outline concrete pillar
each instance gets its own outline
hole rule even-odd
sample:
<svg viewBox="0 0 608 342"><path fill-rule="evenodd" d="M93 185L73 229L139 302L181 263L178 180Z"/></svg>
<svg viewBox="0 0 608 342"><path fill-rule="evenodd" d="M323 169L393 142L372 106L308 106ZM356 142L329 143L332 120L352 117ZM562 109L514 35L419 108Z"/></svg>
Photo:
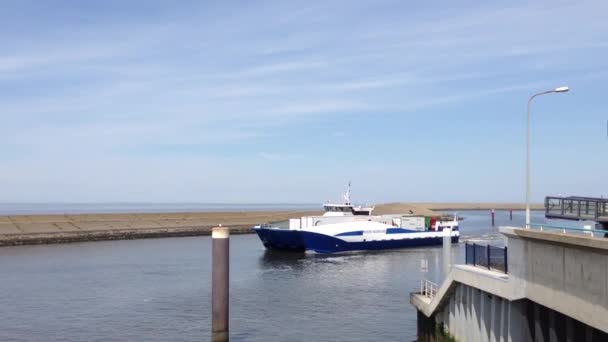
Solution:
<svg viewBox="0 0 608 342"><path fill-rule="evenodd" d="M492 304L491 308L492 316L492 321L490 333L490 341L494 341L499 342L501 337L502 331L501 319L502 309L502 297L492 296Z"/></svg>
<svg viewBox="0 0 608 342"><path fill-rule="evenodd" d="M451 268L451 244L452 244L451 240L452 230L449 228L444 228L443 231L443 278L446 279L448 275Z"/></svg>
<svg viewBox="0 0 608 342"><path fill-rule="evenodd" d="M466 286L466 294L467 302L466 306L467 311L465 328L466 334L466 341L474 341L475 335L475 329L474 322L476 322L475 316L474 299L474 290L471 286Z"/></svg>
<svg viewBox="0 0 608 342"><path fill-rule="evenodd" d="M473 321L474 337L473 341L483 341L481 332L482 328L482 323L483 315L482 317L481 290L474 288L472 288L473 306Z"/></svg>
<svg viewBox="0 0 608 342"><path fill-rule="evenodd" d="M215 227L212 231L212 341L216 342L224 341L228 341L229 323L229 230L225 227Z"/></svg>
<svg viewBox="0 0 608 342"><path fill-rule="evenodd" d="M556 314L554 310L549 310L548 315L549 330L549 334L548 338L549 342L557 342L559 341L558 334L558 329L556 319Z"/></svg>
<svg viewBox="0 0 608 342"><path fill-rule="evenodd" d="M457 339L462 341L466 340L467 335L466 334L466 330L465 326L467 319L467 311L465 307L467 302L466 295L466 286L458 283L458 292L460 300L458 302L458 311L457 311L459 319L458 323L459 322L457 330L458 334L458 338Z"/></svg>
<svg viewBox="0 0 608 342"><path fill-rule="evenodd" d="M526 308L526 303L523 299L519 301L515 301L509 302L508 319L508 332L509 330L508 342L527 342L533 340L529 325L528 324Z"/></svg>
<svg viewBox="0 0 608 342"><path fill-rule="evenodd" d="M491 307L491 298L487 293L483 291L479 291L480 298L481 314L481 320L480 318L481 326L481 336L483 341L490 341L490 334L492 318Z"/></svg>
<svg viewBox="0 0 608 342"><path fill-rule="evenodd" d="M496 323L497 317L498 316L496 312L497 310L497 298L496 296L492 296L490 300L490 324L489 339L490 341L497 342L497 337L499 329L499 325Z"/></svg>
<svg viewBox="0 0 608 342"><path fill-rule="evenodd" d="M575 336L574 321L572 318L568 317L566 317L566 342L576 342Z"/></svg>
<svg viewBox="0 0 608 342"><path fill-rule="evenodd" d="M501 309L500 307L501 313L501 322L501 326L500 341L505 342L508 340L508 316L507 318L509 302L506 300L501 300Z"/></svg>
<svg viewBox="0 0 608 342"><path fill-rule="evenodd" d="M585 326L585 341L588 342L593 342L593 328L589 326Z"/></svg>
<svg viewBox="0 0 608 342"><path fill-rule="evenodd" d="M543 333L543 329L541 321L542 319L540 312L540 307L538 304L534 303L533 311L534 327L534 338L535 342L543 342L547 341Z"/></svg>
<svg viewBox="0 0 608 342"><path fill-rule="evenodd" d="M449 299L447 324L446 328L449 330L452 335L456 335L456 327L458 326L455 321L456 319L456 310L458 299L458 286L457 284L453 294Z"/></svg>

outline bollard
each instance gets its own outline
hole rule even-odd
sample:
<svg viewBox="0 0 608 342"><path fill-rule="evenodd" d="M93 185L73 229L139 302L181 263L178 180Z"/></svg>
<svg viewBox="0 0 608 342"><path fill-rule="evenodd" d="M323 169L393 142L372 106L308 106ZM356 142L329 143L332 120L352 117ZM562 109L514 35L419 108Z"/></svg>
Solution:
<svg viewBox="0 0 608 342"><path fill-rule="evenodd" d="M513 209L510 209L510 221L514 220L513 219Z"/></svg>
<svg viewBox="0 0 608 342"><path fill-rule="evenodd" d="M491 211L491 222L492 226L495 226L495 211L493 208Z"/></svg>
<svg viewBox="0 0 608 342"><path fill-rule="evenodd" d="M212 234L212 341L228 341L229 321L229 229L225 227L213 227Z"/></svg>
<svg viewBox="0 0 608 342"><path fill-rule="evenodd" d="M451 228L444 228L443 231L443 269L444 279L446 279L448 275L451 268L451 243L452 245L451 238L452 232Z"/></svg>

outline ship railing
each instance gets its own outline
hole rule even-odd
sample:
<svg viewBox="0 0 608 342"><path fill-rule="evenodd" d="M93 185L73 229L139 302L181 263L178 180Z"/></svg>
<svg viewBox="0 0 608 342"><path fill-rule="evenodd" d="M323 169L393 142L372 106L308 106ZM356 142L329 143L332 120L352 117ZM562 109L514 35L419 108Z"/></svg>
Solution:
<svg viewBox="0 0 608 342"><path fill-rule="evenodd" d="M507 247L499 247L488 245L484 245L473 243L465 243L465 264L485 268L489 270L498 271L505 273L508 273L508 252Z"/></svg>
<svg viewBox="0 0 608 342"><path fill-rule="evenodd" d="M608 237L608 230L600 229L596 229L590 228L590 226L586 228L570 227L557 226L544 224L537 224L531 223L529 228L542 231L560 232L563 234L585 234L592 237Z"/></svg>
<svg viewBox="0 0 608 342"><path fill-rule="evenodd" d="M435 295L436 294L438 289L438 285L437 284L426 279L421 279L420 286L420 294L424 296L432 299Z"/></svg>

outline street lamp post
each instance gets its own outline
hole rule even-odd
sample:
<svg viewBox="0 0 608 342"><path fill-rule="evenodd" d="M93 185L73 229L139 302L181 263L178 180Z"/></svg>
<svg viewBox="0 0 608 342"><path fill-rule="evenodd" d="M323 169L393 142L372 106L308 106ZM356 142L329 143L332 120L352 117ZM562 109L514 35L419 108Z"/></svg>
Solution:
<svg viewBox="0 0 608 342"><path fill-rule="evenodd" d="M526 228L529 229L530 227L530 117L531 117L530 113L531 103L534 98L541 95L553 93L561 93L566 92L570 89L566 86L562 86L548 91L538 93L531 96L528 101L527 110L527 129L526 152Z"/></svg>

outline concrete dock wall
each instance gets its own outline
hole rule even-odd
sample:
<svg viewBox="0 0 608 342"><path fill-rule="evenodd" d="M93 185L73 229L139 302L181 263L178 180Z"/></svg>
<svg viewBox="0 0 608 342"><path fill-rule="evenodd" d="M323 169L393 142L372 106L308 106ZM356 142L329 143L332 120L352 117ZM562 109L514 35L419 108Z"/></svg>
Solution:
<svg viewBox="0 0 608 342"><path fill-rule="evenodd" d="M503 341L507 342L544 341L566 342L589 341L607 341L608 334L585 324L568 316L527 299L514 301L510 301L470 286L458 284L455 288L445 308L430 317L426 317L419 312L419 341L487 341L496 342Z"/></svg>
<svg viewBox="0 0 608 342"><path fill-rule="evenodd" d="M513 282L514 286L523 287L526 298L534 302L608 332L608 239L520 229L501 228L501 232L508 237L509 255L509 282Z"/></svg>
<svg viewBox="0 0 608 342"><path fill-rule="evenodd" d="M608 341L608 238L587 235L506 227L499 229L507 238L509 274L468 265L455 265L432 298L421 292L412 293L410 300L418 309L419 317L423 322L419 326L420 341L458 340L463 341Z"/></svg>

